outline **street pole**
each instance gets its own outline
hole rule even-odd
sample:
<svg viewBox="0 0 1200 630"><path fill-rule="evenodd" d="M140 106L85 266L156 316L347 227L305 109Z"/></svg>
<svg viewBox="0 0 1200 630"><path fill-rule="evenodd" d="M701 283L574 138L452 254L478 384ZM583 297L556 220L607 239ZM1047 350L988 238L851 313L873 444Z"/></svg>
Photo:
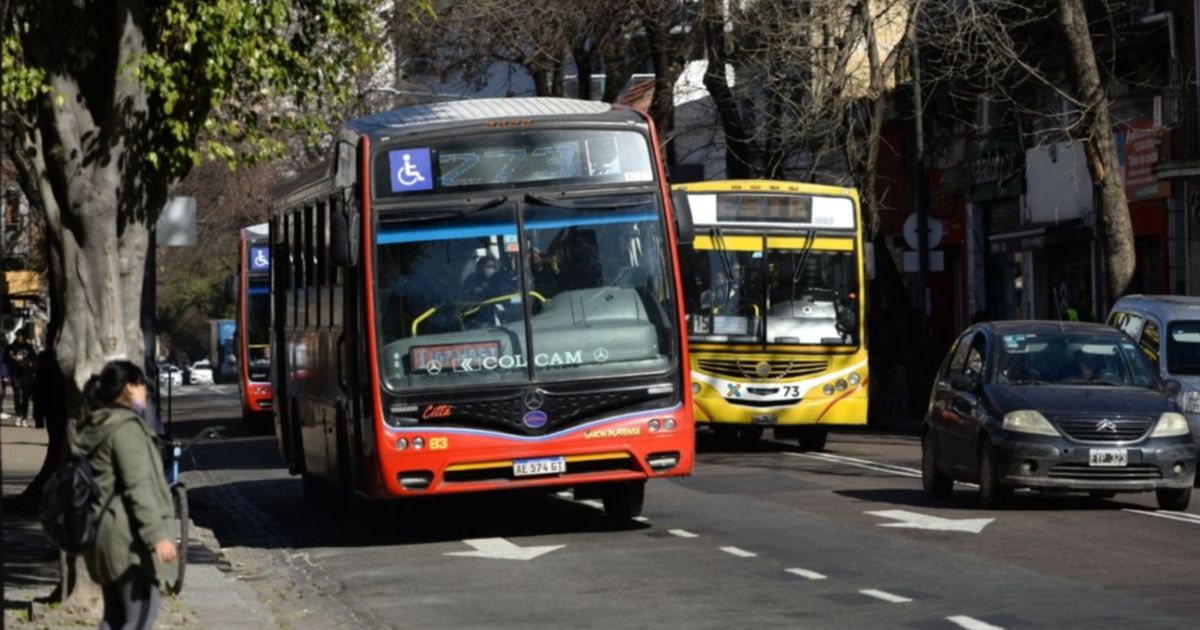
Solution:
<svg viewBox="0 0 1200 630"><path fill-rule="evenodd" d="M917 373L919 382L924 384L928 376L931 338L930 331L930 301L929 279L930 263L929 248L928 181L924 166L923 98L921 80L921 66L918 40L914 31L910 39L913 80L912 85L913 125L912 131L913 139L910 168L910 179L912 188L910 196L917 218L918 264L917 287L919 294Z"/></svg>

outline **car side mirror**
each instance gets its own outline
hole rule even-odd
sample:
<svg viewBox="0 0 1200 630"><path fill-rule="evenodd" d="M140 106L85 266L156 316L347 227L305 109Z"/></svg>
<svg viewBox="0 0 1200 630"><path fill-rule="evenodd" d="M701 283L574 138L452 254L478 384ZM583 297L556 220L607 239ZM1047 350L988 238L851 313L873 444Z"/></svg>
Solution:
<svg viewBox="0 0 1200 630"><path fill-rule="evenodd" d="M951 379L951 385L955 390L971 392L975 391L978 388L979 382L975 376L967 374L956 374Z"/></svg>
<svg viewBox="0 0 1200 630"><path fill-rule="evenodd" d="M1164 383L1164 391L1170 398L1177 398L1180 394L1182 390L1182 384L1178 381L1174 379L1167 379Z"/></svg>
<svg viewBox="0 0 1200 630"><path fill-rule="evenodd" d="M694 239L694 226L687 192L682 190L671 191L671 202L676 224L676 237L678 245L691 245Z"/></svg>

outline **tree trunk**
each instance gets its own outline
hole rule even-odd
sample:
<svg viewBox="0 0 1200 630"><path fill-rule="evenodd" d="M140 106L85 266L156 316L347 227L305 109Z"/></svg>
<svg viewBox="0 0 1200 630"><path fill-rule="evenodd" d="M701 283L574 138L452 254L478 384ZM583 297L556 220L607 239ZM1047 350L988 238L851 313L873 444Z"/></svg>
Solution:
<svg viewBox="0 0 1200 630"><path fill-rule="evenodd" d="M1103 247L1106 265L1107 300L1114 301L1125 293L1133 276L1136 262L1130 214L1120 171L1106 90L1102 83L1093 48L1087 19L1082 0L1058 0L1058 15L1067 43L1072 82L1082 111L1081 126L1088 167L1096 194L1097 231Z"/></svg>
<svg viewBox="0 0 1200 630"><path fill-rule="evenodd" d="M655 75L653 95L648 113L653 120L658 131L660 142L665 145L667 164L674 164L674 149L670 139L673 128L674 98L675 85L683 69L682 58L686 53L683 45L674 45L671 40L672 18L671 14L672 6L668 4L656 6L642 18Z"/></svg>
<svg viewBox="0 0 1200 630"><path fill-rule="evenodd" d="M720 0L706 0L702 27L708 62L708 66L703 82L717 109L721 121L725 146L725 177L733 180L750 176L750 168L748 136L734 94L729 86L725 69L728 61L723 5Z"/></svg>
<svg viewBox="0 0 1200 630"><path fill-rule="evenodd" d="M46 343L51 348L62 376L63 412L47 418L51 443L39 479L55 469L63 456L74 425L83 415L80 392L85 381L111 359L126 358L140 365L144 357L141 315L145 257L149 248L148 230L165 200L167 183L148 162L144 147L126 144L128 137L153 142L153 112L144 87L129 70L146 50L139 3L97 3L77 9L46 3L40 27L31 33L29 51L40 67L47 68L50 93L36 102L34 124L18 137L27 187L35 189L47 225L46 236L53 318ZM56 40L61 19L112 25L96 31L99 38L113 38L112 46L98 45L102 54L82 57L89 48L69 49ZM99 592L75 562L66 562L60 595L92 600Z"/></svg>

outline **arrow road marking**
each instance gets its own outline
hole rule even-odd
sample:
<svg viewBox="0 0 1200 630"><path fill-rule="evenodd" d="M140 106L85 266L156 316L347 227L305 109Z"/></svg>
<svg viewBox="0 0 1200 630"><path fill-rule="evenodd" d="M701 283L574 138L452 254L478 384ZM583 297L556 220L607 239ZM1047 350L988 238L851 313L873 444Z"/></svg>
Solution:
<svg viewBox="0 0 1200 630"><path fill-rule="evenodd" d="M866 589L858 591L861 594L878 599L891 603L906 603L914 601L909 598L879 590L873 589Z"/></svg>
<svg viewBox="0 0 1200 630"><path fill-rule="evenodd" d="M799 568L790 568L785 570L787 573L811 580L821 580L826 579L827 576L817 572Z"/></svg>
<svg viewBox="0 0 1200 630"><path fill-rule="evenodd" d="M1003 630L1003 628L965 615L949 616L945 619L967 630Z"/></svg>
<svg viewBox="0 0 1200 630"><path fill-rule="evenodd" d="M995 520L994 518L982 518L952 519L928 515L902 510L886 510L884 511L868 511L864 513L888 519L893 519L901 522L878 524L882 527L888 527L922 529L940 531L957 531L974 533L978 534L989 524Z"/></svg>
<svg viewBox="0 0 1200 630"><path fill-rule="evenodd" d="M565 547L565 545L552 545L525 547L521 547L503 538L463 539L464 543L474 548L476 551L456 552L451 552L443 554L450 556L487 558L494 559L521 560L527 561L548 553Z"/></svg>

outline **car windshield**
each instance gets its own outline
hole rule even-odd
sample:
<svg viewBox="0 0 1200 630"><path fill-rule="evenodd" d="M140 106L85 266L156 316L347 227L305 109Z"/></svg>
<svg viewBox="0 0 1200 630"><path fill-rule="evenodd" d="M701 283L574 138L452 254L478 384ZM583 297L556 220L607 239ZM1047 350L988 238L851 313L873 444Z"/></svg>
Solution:
<svg viewBox="0 0 1200 630"><path fill-rule="evenodd" d="M1158 387L1158 380L1149 362L1132 341L1122 336L1069 332L1031 334L1001 334L994 381L1000 384L1029 385L1047 384L1060 385L1123 386L1150 388Z"/></svg>
<svg viewBox="0 0 1200 630"><path fill-rule="evenodd" d="M1168 373L1172 375L1200 375L1200 320L1183 320L1171 322L1168 327L1167 356L1166 354Z"/></svg>
<svg viewBox="0 0 1200 630"><path fill-rule="evenodd" d="M383 368L387 384L393 388L447 388L473 384L551 380L667 370L678 350L671 334L674 321L666 242L657 201L652 195L621 195L569 201L542 201L534 197L519 203L464 210L451 217L382 225L378 238L378 288Z"/></svg>
<svg viewBox="0 0 1200 630"><path fill-rule="evenodd" d="M707 239L698 238L694 249L685 252L688 278L685 282L689 337L693 341L831 345L857 345L857 279L855 254L851 251L838 251L809 248L789 249L769 247L766 236L725 236L715 228Z"/></svg>

